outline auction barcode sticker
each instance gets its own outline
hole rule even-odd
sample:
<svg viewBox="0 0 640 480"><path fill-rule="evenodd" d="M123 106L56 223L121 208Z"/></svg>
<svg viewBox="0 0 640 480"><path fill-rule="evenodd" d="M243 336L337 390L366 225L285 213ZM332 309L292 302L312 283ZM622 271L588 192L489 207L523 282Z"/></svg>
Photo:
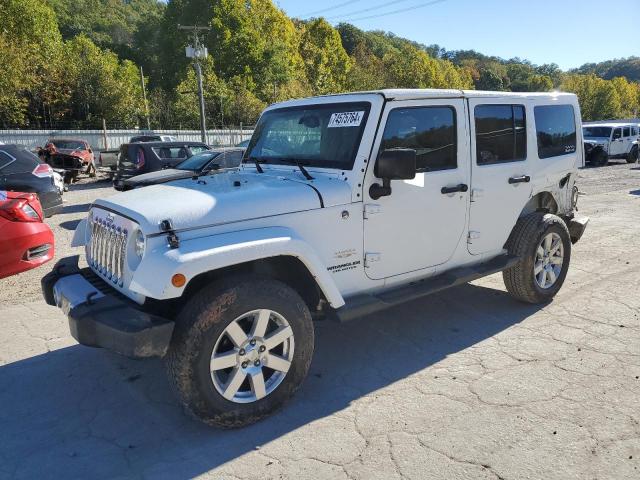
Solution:
<svg viewBox="0 0 640 480"><path fill-rule="evenodd" d="M328 128L345 127L352 127L360 125L364 115L365 111L354 111L356 112L351 112L333 113L330 118L328 125Z"/></svg>

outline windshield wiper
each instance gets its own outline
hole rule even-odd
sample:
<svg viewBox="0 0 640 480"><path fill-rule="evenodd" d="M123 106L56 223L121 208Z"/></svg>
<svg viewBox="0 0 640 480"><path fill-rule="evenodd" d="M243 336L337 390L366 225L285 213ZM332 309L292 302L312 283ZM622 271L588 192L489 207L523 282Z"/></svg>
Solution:
<svg viewBox="0 0 640 480"><path fill-rule="evenodd" d="M301 160L294 157L267 157L276 162L284 164L292 163L298 167L300 171L307 180L312 180L315 178L309 174Z"/></svg>
<svg viewBox="0 0 640 480"><path fill-rule="evenodd" d="M259 164L259 158L254 156L250 156L252 157L248 157L247 160L252 161L254 162L258 173L264 173L264 171L260 165Z"/></svg>
<svg viewBox="0 0 640 480"><path fill-rule="evenodd" d="M298 159L292 158L291 160L293 161L300 170L304 177L308 180L313 180L314 178L309 173L303 165Z"/></svg>

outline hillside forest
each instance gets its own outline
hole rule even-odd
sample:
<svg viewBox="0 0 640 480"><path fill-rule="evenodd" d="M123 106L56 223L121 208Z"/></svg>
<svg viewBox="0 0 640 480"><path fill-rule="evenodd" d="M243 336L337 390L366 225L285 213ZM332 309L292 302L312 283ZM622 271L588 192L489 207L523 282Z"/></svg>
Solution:
<svg viewBox="0 0 640 480"><path fill-rule="evenodd" d="M166 3L153 0L0 0L0 108L0 128L100 128L104 119L109 128L134 128L146 125L141 76L142 69L152 128L197 128L199 115L195 72L183 49L191 40L177 25L211 26L204 39L209 54L202 66L206 115L209 128L253 124L266 105L287 99L331 93L386 88L445 88L514 91L566 91L578 94L584 120L636 117L640 108L640 58L616 59L597 64L588 64L571 71L563 71L555 64L536 65L522 58L502 59L471 50L451 51L438 45L423 45L383 31L364 31L346 22L334 26L321 17L304 20L289 17L270 0L170 0Z"/></svg>

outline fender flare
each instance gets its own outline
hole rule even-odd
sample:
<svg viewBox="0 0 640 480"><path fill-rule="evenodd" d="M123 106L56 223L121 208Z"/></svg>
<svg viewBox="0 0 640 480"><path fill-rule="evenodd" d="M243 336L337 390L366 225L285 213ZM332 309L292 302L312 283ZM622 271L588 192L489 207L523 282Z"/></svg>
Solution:
<svg viewBox="0 0 640 480"><path fill-rule="evenodd" d="M343 306L345 302L335 282L313 248L292 230L284 227L270 227L245 230L202 237L181 241L178 249L169 249L164 246L162 252L157 249L148 252L134 273L129 288L136 292L151 298L162 299L179 298L187 285L179 288L172 285L171 279L174 274L180 273L186 276L187 282L200 274L231 266L262 259L280 256L290 256L299 259L306 267L331 306L337 308Z"/></svg>

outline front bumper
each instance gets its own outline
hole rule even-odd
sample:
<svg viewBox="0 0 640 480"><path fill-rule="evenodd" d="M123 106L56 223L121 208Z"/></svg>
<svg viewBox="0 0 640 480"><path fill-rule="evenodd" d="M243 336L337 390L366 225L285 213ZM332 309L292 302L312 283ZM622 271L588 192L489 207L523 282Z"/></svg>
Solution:
<svg viewBox="0 0 640 480"><path fill-rule="evenodd" d="M78 265L79 255L62 259L54 267L53 271L46 275L41 281L44 299L47 303L61 308L68 317L71 334L82 345L104 348L132 358L162 357L167 353L174 326L174 321L143 311L140 306L120 295L89 269L79 269Z"/></svg>

